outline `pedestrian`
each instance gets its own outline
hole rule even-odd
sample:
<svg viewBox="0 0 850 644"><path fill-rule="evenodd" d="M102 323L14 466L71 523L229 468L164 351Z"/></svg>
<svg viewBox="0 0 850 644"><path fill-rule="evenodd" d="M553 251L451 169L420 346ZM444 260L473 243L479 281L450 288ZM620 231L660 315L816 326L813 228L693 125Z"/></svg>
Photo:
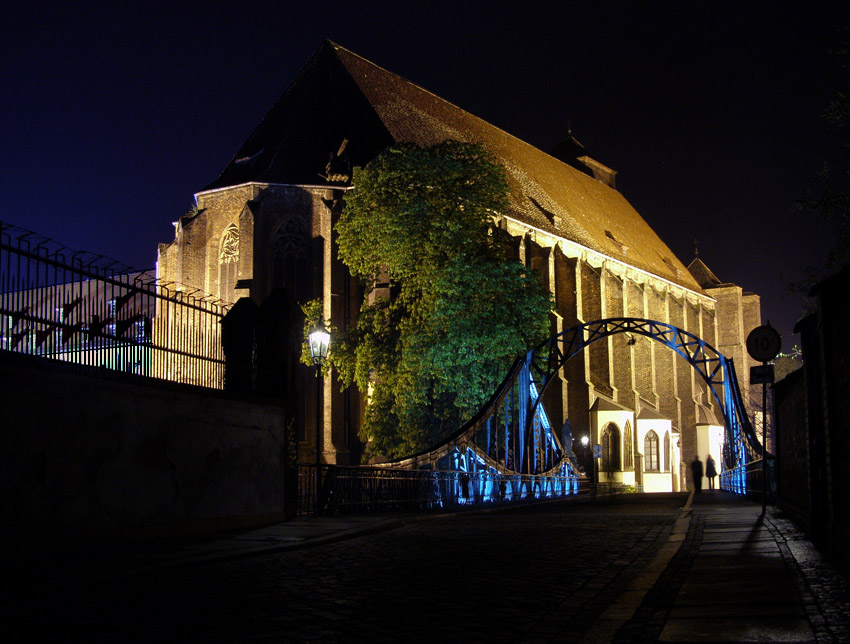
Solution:
<svg viewBox="0 0 850 644"><path fill-rule="evenodd" d="M691 469L694 488L695 493L701 493L703 470L703 466L701 460L696 455L691 463Z"/></svg>
<svg viewBox="0 0 850 644"><path fill-rule="evenodd" d="M715 482L714 480L717 475L716 465L714 460L709 453L706 463L705 474L709 481L709 489L714 491L715 487Z"/></svg>
<svg viewBox="0 0 850 644"><path fill-rule="evenodd" d="M470 491L469 486L470 480L469 475L465 472L461 472L460 477L461 486L462 492L463 497L467 499L467 502L470 502Z"/></svg>

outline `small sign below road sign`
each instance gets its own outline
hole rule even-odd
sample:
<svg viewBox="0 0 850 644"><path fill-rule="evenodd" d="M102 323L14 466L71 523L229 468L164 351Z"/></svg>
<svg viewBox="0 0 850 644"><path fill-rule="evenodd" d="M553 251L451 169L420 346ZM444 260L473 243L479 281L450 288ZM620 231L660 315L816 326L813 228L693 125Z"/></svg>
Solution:
<svg viewBox="0 0 850 644"><path fill-rule="evenodd" d="M781 348L781 338L778 332L769 324L754 328L748 336L746 342L747 351L752 358L760 362L767 362L774 359L778 354Z"/></svg>
<svg viewBox="0 0 850 644"><path fill-rule="evenodd" d="M601 459L602 457L602 445L600 444L594 444L593 447L593 454L594 458Z"/></svg>
<svg viewBox="0 0 850 644"><path fill-rule="evenodd" d="M772 384L774 381L774 365L768 364L756 366L750 368L750 384L754 385L757 384Z"/></svg>

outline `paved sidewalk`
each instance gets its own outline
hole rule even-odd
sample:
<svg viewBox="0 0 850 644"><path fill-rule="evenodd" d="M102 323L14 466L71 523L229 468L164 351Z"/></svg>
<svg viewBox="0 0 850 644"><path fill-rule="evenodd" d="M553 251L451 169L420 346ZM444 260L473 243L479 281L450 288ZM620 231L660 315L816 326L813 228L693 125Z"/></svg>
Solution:
<svg viewBox="0 0 850 644"><path fill-rule="evenodd" d="M650 587L641 588L640 580L620 598L619 605L632 593L645 591L639 604L607 641L622 643L654 641L671 642L850 642L850 603L847 580L828 564L799 530L773 508L761 517L761 506L726 493L705 491L690 498L682 513L688 520L686 532L679 523L670 538L668 551L658 555L669 559Z"/></svg>

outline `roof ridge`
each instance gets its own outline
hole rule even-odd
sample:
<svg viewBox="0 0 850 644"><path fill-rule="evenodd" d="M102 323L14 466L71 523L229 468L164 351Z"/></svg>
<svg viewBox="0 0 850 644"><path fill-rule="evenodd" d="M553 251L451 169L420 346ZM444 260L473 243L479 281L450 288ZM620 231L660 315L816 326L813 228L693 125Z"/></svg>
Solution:
<svg viewBox="0 0 850 644"><path fill-rule="evenodd" d="M585 174L580 171L538 147L498 126L468 111L462 107L407 78L386 68L363 56L339 44L332 41L325 41L332 44L335 48L340 49L370 65L386 73L396 77L415 88L454 108L491 128L495 129L514 140L519 142L528 147L534 151L548 156L571 170L580 174ZM605 186L610 189L616 191L616 189Z"/></svg>
<svg viewBox="0 0 850 644"><path fill-rule="evenodd" d="M293 87L297 85L299 81L308 71L314 62L327 47L334 45L333 41L326 38L313 53L306 63L301 67L295 76L273 104L250 134L238 148L219 174L216 179L209 183L202 191L210 189L218 184L242 155L240 154L247 144L262 130L264 126L276 112L278 105L285 101Z"/></svg>
<svg viewBox="0 0 850 644"><path fill-rule="evenodd" d="M704 289L724 284L698 255L688 264L687 269L700 285Z"/></svg>
<svg viewBox="0 0 850 644"><path fill-rule="evenodd" d="M510 132L486 120L404 76L390 70L340 44L330 40L325 40L334 48L343 51L384 72L400 79L419 90L475 119L532 149L553 159L573 171L583 173L557 157ZM599 183L609 189L619 192L614 188L603 183ZM605 165L594 158L594 162ZM578 143L586 150L583 145Z"/></svg>
<svg viewBox="0 0 850 644"><path fill-rule="evenodd" d="M327 163L327 153L337 149L343 137L349 140L348 152L351 165L364 165L389 145L407 142L419 145L431 145L449 139L479 143L489 150L505 167L511 191L509 208L504 214L523 225L556 236L697 293L703 288L656 232L619 191L527 141L328 38L322 42L217 179L205 189L255 182L303 184Z"/></svg>

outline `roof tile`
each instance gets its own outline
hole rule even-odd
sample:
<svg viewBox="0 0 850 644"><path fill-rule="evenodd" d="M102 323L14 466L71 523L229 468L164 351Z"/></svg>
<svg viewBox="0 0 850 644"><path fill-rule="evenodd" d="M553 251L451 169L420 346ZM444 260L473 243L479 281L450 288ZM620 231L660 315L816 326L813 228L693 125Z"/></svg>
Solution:
<svg viewBox="0 0 850 644"><path fill-rule="evenodd" d="M412 83L328 40L321 46L217 180L208 189L252 181L312 184L322 183L319 174L344 137L350 141L347 152L353 165L364 165L392 142L431 145L449 139L481 143L504 164L509 178L511 216L531 226L551 233L700 293L700 285L620 192Z"/></svg>

